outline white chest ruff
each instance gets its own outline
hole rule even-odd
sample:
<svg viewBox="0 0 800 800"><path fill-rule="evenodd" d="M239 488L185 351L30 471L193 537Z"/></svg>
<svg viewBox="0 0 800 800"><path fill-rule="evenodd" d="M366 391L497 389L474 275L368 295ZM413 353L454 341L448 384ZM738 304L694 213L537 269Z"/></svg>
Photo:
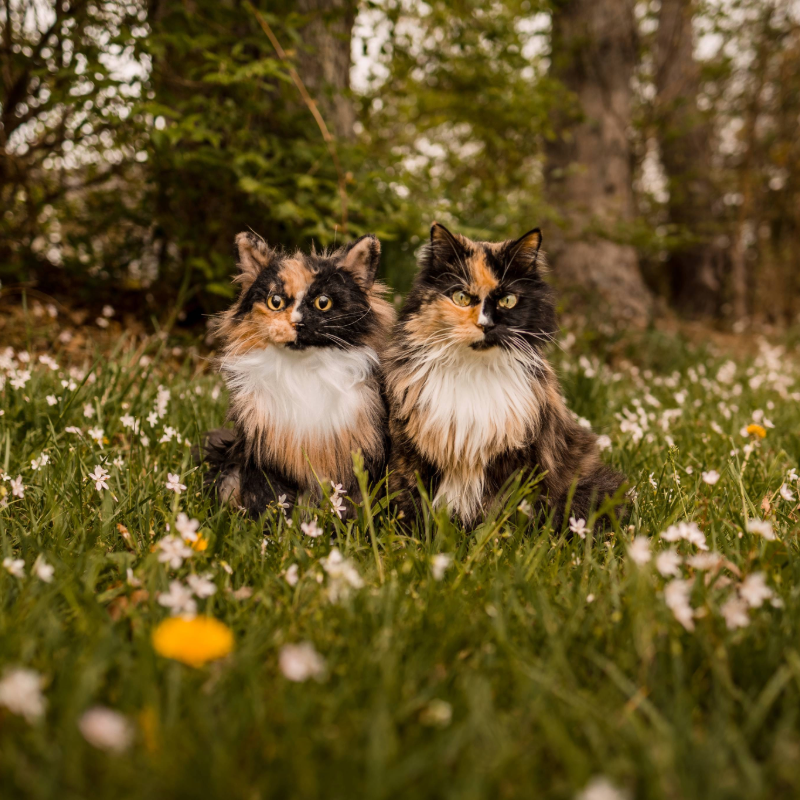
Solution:
<svg viewBox="0 0 800 800"><path fill-rule="evenodd" d="M300 448L312 443L317 448L325 441L354 429L374 390L368 382L378 361L376 352L367 346L344 351L328 348L310 348L299 352L281 347L271 346L230 359L223 367L226 382L235 398L237 408L256 429L276 434L276 440L293 442Z"/></svg>
<svg viewBox="0 0 800 800"><path fill-rule="evenodd" d="M506 350L476 351L461 347L455 354L448 353L446 358L433 360L418 368L415 377L423 382L414 410L415 441L421 452L441 470L442 478L434 501L435 505L446 504L466 522L473 520L481 508L487 464L505 450L521 447L538 427L540 403L536 385L524 364Z"/></svg>

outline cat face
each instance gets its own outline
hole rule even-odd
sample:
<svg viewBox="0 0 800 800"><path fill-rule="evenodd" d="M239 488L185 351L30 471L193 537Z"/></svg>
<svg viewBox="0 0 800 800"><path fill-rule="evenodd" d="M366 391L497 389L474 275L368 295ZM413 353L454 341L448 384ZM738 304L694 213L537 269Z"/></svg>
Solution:
<svg viewBox="0 0 800 800"><path fill-rule="evenodd" d="M496 348L514 351L536 363L540 349L555 336L556 324L552 292L539 274L539 248L543 237L537 228L518 239L500 243L474 242L435 223L431 230L431 241L423 250L420 260L420 273L402 314L402 324L411 348L468 348L475 352L490 351Z"/></svg>
<svg viewBox="0 0 800 800"><path fill-rule="evenodd" d="M241 355L251 350L274 346L300 351L310 348L329 348L346 349L368 344L383 324L385 302L381 300L374 280L380 257L380 246L376 237L367 235L333 253L289 254L271 248L262 240L250 233L241 233L235 238L240 272L236 279L242 286L242 292L235 306L224 316L220 326L229 354Z"/></svg>

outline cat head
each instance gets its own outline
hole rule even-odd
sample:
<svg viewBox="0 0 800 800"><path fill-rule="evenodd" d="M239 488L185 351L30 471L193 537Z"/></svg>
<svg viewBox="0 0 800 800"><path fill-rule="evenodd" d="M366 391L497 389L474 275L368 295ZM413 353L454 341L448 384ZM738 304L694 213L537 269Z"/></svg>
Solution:
<svg viewBox="0 0 800 800"><path fill-rule="evenodd" d="M273 247L252 233L241 233L235 238L239 274L233 279L241 285L241 293L235 305L223 315L219 327L228 353L243 354L251 350L274 346L295 350L311 348L330 348L345 349L365 345L374 346L392 323L392 309L382 298L385 288L375 280L380 258L380 242L370 234L334 251L289 254Z"/></svg>
<svg viewBox="0 0 800 800"><path fill-rule="evenodd" d="M409 344L415 347L466 348L479 352L500 348L530 355L535 362L539 352L556 334L555 308L551 290L542 278L541 233L537 228L516 239L498 243L473 241L462 235L450 233L444 226L433 223L430 242L421 251L418 276L403 311L401 321Z"/></svg>

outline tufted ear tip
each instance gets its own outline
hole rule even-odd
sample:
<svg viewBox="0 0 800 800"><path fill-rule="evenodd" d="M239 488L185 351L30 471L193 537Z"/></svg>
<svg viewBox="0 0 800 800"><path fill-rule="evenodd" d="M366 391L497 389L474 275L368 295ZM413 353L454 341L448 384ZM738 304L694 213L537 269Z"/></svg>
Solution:
<svg viewBox="0 0 800 800"><path fill-rule="evenodd" d="M375 279L380 260L381 248L379 239L374 234L366 234L348 245L345 249L340 266L355 278L363 288L367 289L371 287Z"/></svg>
<svg viewBox="0 0 800 800"><path fill-rule="evenodd" d="M235 246L236 256L239 273L234 280L242 285L244 291L248 289L261 271L269 265L273 252L264 239L250 231L244 231L235 236Z"/></svg>
<svg viewBox="0 0 800 800"><path fill-rule="evenodd" d="M519 239L509 242L506 248L508 255L509 263L513 261L520 263L529 268L535 267L543 238L540 228L534 228L523 235Z"/></svg>

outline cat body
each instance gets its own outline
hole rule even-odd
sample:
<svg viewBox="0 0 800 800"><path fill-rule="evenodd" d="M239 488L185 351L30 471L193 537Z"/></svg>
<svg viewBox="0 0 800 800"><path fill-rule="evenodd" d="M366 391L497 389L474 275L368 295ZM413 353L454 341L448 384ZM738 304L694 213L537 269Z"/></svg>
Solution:
<svg viewBox="0 0 800 800"><path fill-rule="evenodd" d="M332 253L288 254L272 249L252 234L243 233L236 237L242 289L238 302L222 316L217 329L224 343L219 365L230 393L229 416L235 429L210 432L206 441L206 459L211 467L206 479L223 501L235 502L256 518L270 502L293 503L299 494L321 495L320 483L331 481L353 497L358 495L351 454L361 451L367 472L376 479L382 475L387 460L387 413L382 394L379 365L387 333L395 317L392 308L383 298L384 287L374 280L381 250L377 238L368 236Z"/></svg>
<svg viewBox="0 0 800 800"><path fill-rule="evenodd" d="M540 232L536 230L515 241L499 243L473 242L434 223L430 244L423 248L418 277L400 315L392 342L384 359L392 454L390 461L390 491L399 493L398 506L412 520L419 506L416 473L430 491L434 507L445 505L468 526L478 521L510 477L521 471L546 473L542 482L557 525L561 524L564 504L573 481L578 481L571 509L578 516L588 516L589 508L617 490L624 478L601 463L594 434L578 425L566 407L556 375L544 357L544 347L555 336L556 324L552 293L540 275Z"/></svg>

